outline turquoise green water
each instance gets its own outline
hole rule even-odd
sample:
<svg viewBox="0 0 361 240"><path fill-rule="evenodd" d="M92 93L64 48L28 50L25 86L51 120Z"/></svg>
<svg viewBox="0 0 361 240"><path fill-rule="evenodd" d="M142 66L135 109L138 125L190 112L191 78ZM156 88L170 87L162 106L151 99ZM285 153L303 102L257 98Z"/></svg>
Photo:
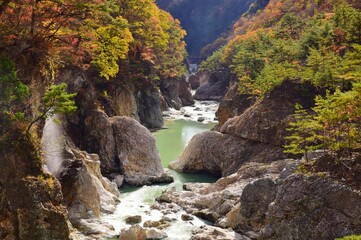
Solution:
<svg viewBox="0 0 361 240"><path fill-rule="evenodd" d="M162 162L163 167L168 168L169 163L177 159L181 154L193 136L199 133L210 130L216 123L207 123L205 124L193 121L181 120L172 120L170 121L165 121L165 127L167 128L154 133L156 140L156 144L160 154ZM186 174L178 173L172 170L169 170L172 175L175 179L180 181L184 183L187 182L213 182L217 179L208 175L200 174Z"/></svg>

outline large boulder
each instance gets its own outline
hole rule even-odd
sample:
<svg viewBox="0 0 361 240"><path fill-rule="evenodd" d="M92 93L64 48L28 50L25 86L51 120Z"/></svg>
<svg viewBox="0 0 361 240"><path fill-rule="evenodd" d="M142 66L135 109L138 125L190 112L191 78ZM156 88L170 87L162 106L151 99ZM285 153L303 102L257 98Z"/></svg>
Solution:
<svg viewBox="0 0 361 240"><path fill-rule="evenodd" d="M88 152L97 153L100 157L102 173L107 175L120 174L124 175L126 183L133 185L142 185L161 182L168 182L173 181L171 177L165 173L161 165L160 157L155 144L155 140L148 129L132 118L128 117L109 117L103 112L99 110L94 110L88 114L84 121L84 138L85 148Z"/></svg>
<svg viewBox="0 0 361 240"><path fill-rule="evenodd" d="M226 176L236 172L242 164L249 161L258 162L268 162L276 160L285 156L282 147L249 141L238 137L213 131L209 131L195 135L179 158L175 161L170 163L170 168L180 172L186 172L195 173L206 172L218 176Z"/></svg>
<svg viewBox="0 0 361 240"><path fill-rule="evenodd" d="M194 96L194 99L199 100L220 100L224 97L228 90L233 77L229 70L221 70L223 71L219 71L209 74L204 75L208 76L207 81L198 88Z"/></svg>
<svg viewBox="0 0 361 240"><path fill-rule="evenodd" d="M294 175L285 180L283 184L279 187L275 200L269 206L266 216L267 225L263 231L262 239L308 239L312 240L321 239L333 239L349 235L357 234L361 234L361 193L327 177L313 176L308 176L300 175Z"/></svg>
<svg viewBox="0 0 361 240"><path fill-rule="evenodd" d="M156 147L155 140L147 128L146 128L133 119L128 117L114 117L110 119L114 132L114 136L116 144L116 150L117 158L120 162L122 171L125 177L125 181L129 184L134 185L142 185L160 182L167 182L172 181L171 177L166 174L162 166L159 154Z"/></svg>

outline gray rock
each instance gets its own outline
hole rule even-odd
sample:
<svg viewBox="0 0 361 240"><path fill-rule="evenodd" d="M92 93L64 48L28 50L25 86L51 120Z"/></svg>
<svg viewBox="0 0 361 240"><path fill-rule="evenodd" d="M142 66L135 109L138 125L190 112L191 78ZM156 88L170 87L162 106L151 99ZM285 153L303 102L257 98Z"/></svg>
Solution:
<svg viewBox="0 0 361 240"><path fill-rule="evenodd" d="M135 215L133 216L129 216L125 218L125 222L128 224L131 224L132 225L140 223L142 221L142 217L139 215Z"/></svg>
<svg viewBox="0 0 361 240"><path fill-rule="evenodd" d="M163 125L164 124L163 120L161 102L160 96L158 91L154 88L145 88L147 89L142 89L137 92L136 98L137 102L139 119L141 123L141 124L150 129L160 129Z"/></svg>
<svg viewBox="0 0 361 240"><path fill-rule="evenodd" d="M121 230L119 237L119 240L146 240L147 238L146 232L145 229L138 225L134 225L128 229L125 229Z"/></svg>
<svg viewBox="0 0 361 240"><path fill-rule="evenodd" d="M196 90L200 85L200 78L197 74L193 74L189 76L188 81L190 83L191 87L192 90Z"/></svg>
<svg viewBox="0 0 361 240"><path fill-rule="evenodd" d="M229 70L223 70L221 71L215 72L208 75L207 82L198 87L196 92L194 96L194 99L199 100L219 100L223 98L227 92L231 81L232 77Z"/></svg>
<svg viewBox="0 0 361 240"><path fill-rule="evenodd" d="M113 181L117 186L119 188L123 185L124 181L124 176L122 175L116 175L113 180Z"/></svg>
<svg viewBox="0 0 361 240"><path fill-rule="evenodd" d="M316 176L292 175L284 181L284 183L279 187L275 200L269 206L266 216L266 222L268 223L263 232L263 239L308 239L312 240L321 239L333 239L349 235L357 234L361 234L361 193L329 178Z"/></svg>
<svg viewBox="0 0 361 240"><path fill-rule="evenodd" d="M128 117L114 117L110 119L114 130L114 137L117 144L117 157L120 162L123 173L124 171L125 180L128 184L135 185L145 185L153 183L166 182L171 182L173 179L165 173L161 165L160 157L156 147L154 138L147 128L146 128L133 119Z"/></svg>
<svg viewBox="0 0 361 240"><path fill-rule="evenodd" d="M151 239L155 240L159 240L169 237L164 232L155 228L142 228L142 227L138 225L134 225L128 229L123 229L120 234L119 236L119 240L147 240Z"/></svg>
<svg viewBox="0 0 361 240"><path fill-rule="evenodd" d="M199 122L204 122L205 120L205 118L204 117L200 117L196 120Z"/></svg>
<svg viewBox="0 0 361 240"><path fill-rule="evenodd" d="M146 235L147 239L158 240L160 240L168 237L166 233L156 228L146 228Z"/></svg>
<svg viewBox="0 0 361 240"><path fill-rule="evenodd" d="M194 217L190 215L186 214L182 214L181 217L182 220L185 221L190 221L194 219Z"/></svg>

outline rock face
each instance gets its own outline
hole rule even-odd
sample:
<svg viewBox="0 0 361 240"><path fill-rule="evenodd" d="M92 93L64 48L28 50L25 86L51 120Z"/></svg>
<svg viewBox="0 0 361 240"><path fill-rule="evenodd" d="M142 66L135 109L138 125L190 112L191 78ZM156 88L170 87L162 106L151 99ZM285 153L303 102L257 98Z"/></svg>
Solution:
<svg viewBox="0 0 361 240"><path fill-rule="evenodd" d="M196 90L200 85L200 79L199 75L195 74L193 74L189 76L188 80L192 90Z"/></svg>
<svg viewBox="0 0 361 240"><path fill-rule="evenodd" d="M8 240L17 239L44 239L69 240L69 231L66 208L63 204L63 198L59 182L48 174L44 174L41 167L41 161L37 155L35 146L22 134L22 130L16 129L11 131L13 138L0 143L0 151L2 155L0 158L1 169L0 170L0 239Z"/></svg>
<svg viewBox="0 0 361 240"><path fill-rule="evenodd" d="M221 101L219 105L219 107L216 113L216 117L218 118L218 122L219 122L216 128L218 130L220 130L220 127L229 119L240 115L251 106L255 103L256 99L250 95L240 94L237 83L234 83L225 96Z"/></svg>
<svg viewBox="0 0 361 240"><path fill-rule="evenodd" d="M137 110L140 122L141 123L146 127L150 129L159 129L164 125L161 107L161 101L159 95L158 90L157 90L153 88L149 88L147 89L143 89L138 91L137 96L136 95L138 109Z"/></svg>
<svg viewBox="0 0 361 240"><path fill-rule="evenodd" d="M234 173L244 162L268 162L289 157L283 153L284 137L287 135L286 128L294 111L294 104L299 103L307 109L314 105L313 100L316 92L314 88L306 83L302 84L290 81L286 81L261 101L257 102L243 111L241 115L227 120L220 128L220 132L208 132L199 134L193 137L190 143L177 161L171 163L170 167L178 171L185 172L206 172L211 173L217 176L221 175L224 176ZM246 100L246 106L251 105Z"/></svg>
<svg viewBox="0 0 361 240"><path fill-rule="evenodd" d="M281 146L285 145L284 138L286 135L286 128L291 118L291 116L294 112L296 102L300 104L306 109L311 108L314 104L314 99L316 94L316 90L312 85L305 83L301 84L293 81L286 81L276 88L261 102L250 107L241 115L228 120L221 128L220 132L254 141Z"/></svg>
<svg viewBox="0 0 361 240"><path fill-rule="evenodd" d="M87 235L94 234L102 234L111 230L106 224L99 222L100 213L111 213L115 211L115 207L119 201L119 193L115 183L112 183L101 175L99 156L96 154L89 154L78 149L67 135L63 127L66 123L65 119L61 116L55 115L54 117L47 120L44 128L41 145L43 152L43 156L46 169L48 170L58 178L61 184L61 188L69 214L69 219L72 224L83 233Z"/></svg>
<svg viewBox="0 0 361 240"><path fill-rule="evenodd" d="M294 175L285 180L283 184L279 187L275 200L269 206L266 216L266 225L262 235L263 239L333 239L349 235L361 233L361 193L328 178L324 178L317 176L308 177L303 175Z"/></svg>
<svg viewBox="0 0 361 240"><path fill-rule="evenodd" d="M77 93L76 102L78 109L78 116L71 122L79 128L82 124L82 120L91 110L101 109L109 116L126 116L134 118L145 126L151 129L160 129L163 125L161 98L159 92L154 84L149 83L146 81L126 81L111 81L109 82L99 81L97 73L87 72L75 68L63 70L59 80L62 82L67 82L69 86L69 90Z"/></svg>
<svg viewBox="0 0 361 240"><path fill-rule="evenodd" d="M212 73L208 75L209 74L205 75L208 76L207 81L198 88L194 96L194 99L199 100L220 100L224 97L228 90L232 79L232 76L229 70L222 70L224 71L220 71Z"/></svg>
<svg viewBox="0 0 361 240"><path fill-rule="evenodd" d="M191 87L186 76L182 76L184 77L178 78L162 79L160 83L160 89L165 100L168 106L169 107L174 108L178 110L183 106L189 106L195 103L194 102L191 92Z"/></svg>

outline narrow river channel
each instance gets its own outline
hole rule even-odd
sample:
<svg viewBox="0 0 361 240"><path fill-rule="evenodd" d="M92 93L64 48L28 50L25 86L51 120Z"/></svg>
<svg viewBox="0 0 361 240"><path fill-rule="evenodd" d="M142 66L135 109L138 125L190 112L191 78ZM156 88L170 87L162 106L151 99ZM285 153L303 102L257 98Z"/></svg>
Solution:
<svg viewBox="0 0 361 240"><path fill-rule="evenodd" d="M216 179L210 176L199 174L188 174L178 173L167 168L169 163L178 158L186 146L194 135L209 130L215 125L214 118L215 110L218 104L210 102L197 102L195 106L191 107L187 107L178 111L171 111L167 113L164 129L154 133L156 140L157 147L161 157L163 167L173 176L175 181L171 184L146 186L140 188L125 186L120 189L121 195L121 202L117 207L117 209L112 215L103 215L102 220L113 225L117 234L121 229L130 227L130 225L126 224L124 219L129 216L142 215L142 221L141 226L147 220L158 221L164 216L160 210L150 207L155 203L155 199L164 191L175 188L181 191L183 183L190 182L214 182ZM166 217L174 219L170 227L163 230L168 236L167 240L185 240L191 238L191 231L195 228L205 224L203 221L195 217L194 220L186 222L181 220L181 215L185 213L183 210L178 212L169 214ZM201 116L205 118L203 123L196 121Z"/></svg>

